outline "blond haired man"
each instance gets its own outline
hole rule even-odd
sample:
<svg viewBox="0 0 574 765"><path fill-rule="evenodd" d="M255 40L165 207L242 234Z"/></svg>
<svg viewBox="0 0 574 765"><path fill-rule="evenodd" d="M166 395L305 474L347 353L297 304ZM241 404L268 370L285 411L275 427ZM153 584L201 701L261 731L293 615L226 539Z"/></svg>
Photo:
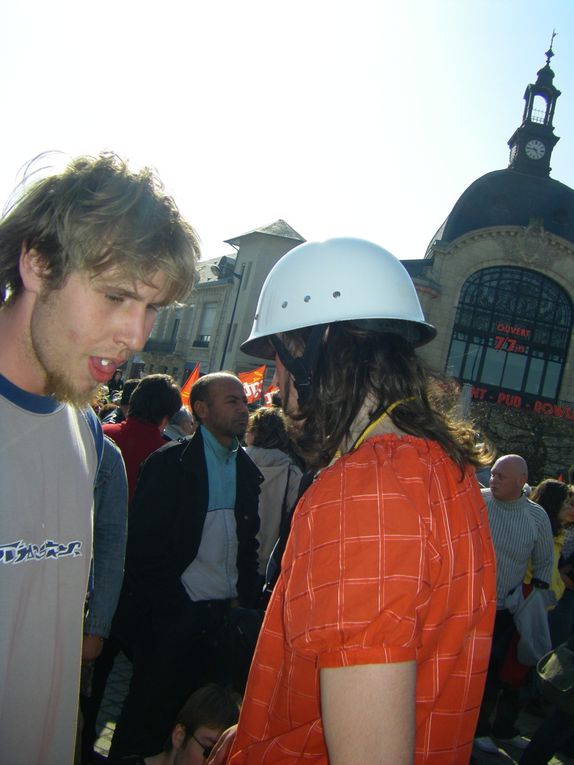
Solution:
<svg viewBox="0 0 574 765"><path fill-rule="evenodd" d="M135 174L113 154L73 161L64 172L46 178L31 186L0 223L0 452L0 546L2 621L0 628L0 733L3 760L14 765L36 763L53 765L72 762L75 738L84 604L90 565L93 486L102 440L101 429L87 406L97 385L108 380L133 352L144 347L159 307L184 296L191 288L196 276L197 237L149 169Z"/></svg>

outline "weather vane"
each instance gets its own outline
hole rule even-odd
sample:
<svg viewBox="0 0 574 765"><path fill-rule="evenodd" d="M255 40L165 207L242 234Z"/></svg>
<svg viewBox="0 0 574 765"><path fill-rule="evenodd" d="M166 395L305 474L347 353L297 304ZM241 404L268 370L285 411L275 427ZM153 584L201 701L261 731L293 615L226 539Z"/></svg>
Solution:
<svg viewBox="0 0 574 765"><path fill-rule="evenodd" d="M549 49L545 54L547 58L547 65L549 65L551 57L555 55L553 51L553 41L557 34L555 30L553 30L550 47Z"/></svg>

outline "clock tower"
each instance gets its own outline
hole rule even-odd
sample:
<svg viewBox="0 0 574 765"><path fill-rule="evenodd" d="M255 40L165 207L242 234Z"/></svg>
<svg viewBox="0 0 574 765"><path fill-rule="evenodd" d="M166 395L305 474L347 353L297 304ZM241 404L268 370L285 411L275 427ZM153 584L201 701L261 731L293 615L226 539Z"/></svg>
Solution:
<svg viewBox="0 0 574 765"><path fill-rule="evenodd" d="M557 99L561 92L553 85L554 73L550 67L550 60L554 54L552 48L555 33L553 33L550 47L546 54L546 65L538 71L536 83L527 85L524 97L525 103L522 123L509 140L510 154L509 169L528 174L547 177L550 173L550 159L552 151L559 138L555 136L552 122Z"/></svg>

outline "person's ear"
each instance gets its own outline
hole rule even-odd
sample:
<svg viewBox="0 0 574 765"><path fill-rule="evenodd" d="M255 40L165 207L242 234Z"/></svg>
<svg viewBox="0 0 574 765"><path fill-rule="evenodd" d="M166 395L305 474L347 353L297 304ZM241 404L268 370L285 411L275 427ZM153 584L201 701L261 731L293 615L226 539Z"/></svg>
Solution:
<svg viewBox="0 0 574 765"><path fill-rule="evenodd" d="M194 401L194 411L196 414L199 421L203 421L204 417L207 413L207 406L206 402L201 400Z"/></svg>
<svg viewBox="0 0 574 765"><path fill-rule="evenodd" d="M34 293L39 294L43 291L45 283L45 276L47 270L45 260L39 252L34 247L28 247L27 243L23 241L21 248L19 266L20 274L24 288L29 291Z"/></svg>
<svg viewBox="0 0 574 765"><path fill-rule="evenodd" d="M184 726L180 724L176 724L172 731L171 736L172 745L174 749L181 749L186 737L186 730Z"/></svg>

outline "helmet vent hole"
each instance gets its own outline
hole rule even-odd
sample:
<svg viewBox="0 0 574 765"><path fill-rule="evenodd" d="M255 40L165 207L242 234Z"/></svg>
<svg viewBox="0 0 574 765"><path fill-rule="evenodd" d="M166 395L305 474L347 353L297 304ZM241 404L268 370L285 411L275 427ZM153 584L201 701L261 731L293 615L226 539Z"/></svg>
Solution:
<svg viewBox="0 0 574 765"><path fill-rule="evenodd" d="M339 298L341 295L342 294L338 291L334 291L333 293L333 297L335 298Z"/></svg>
<svg viewBox="0 0 574 765"><path fill-rule="evenodd" d="M304 302L309 303L311 299L311 297L310 295L306 295L304 298Z"/></svg>
<svg viewBox="0 0 574 765"><path fill-rule="evenodd" d="M282 302L281 306L282 308L286 308L288 304L288 303L289 302L286 301Z"/></svg>

